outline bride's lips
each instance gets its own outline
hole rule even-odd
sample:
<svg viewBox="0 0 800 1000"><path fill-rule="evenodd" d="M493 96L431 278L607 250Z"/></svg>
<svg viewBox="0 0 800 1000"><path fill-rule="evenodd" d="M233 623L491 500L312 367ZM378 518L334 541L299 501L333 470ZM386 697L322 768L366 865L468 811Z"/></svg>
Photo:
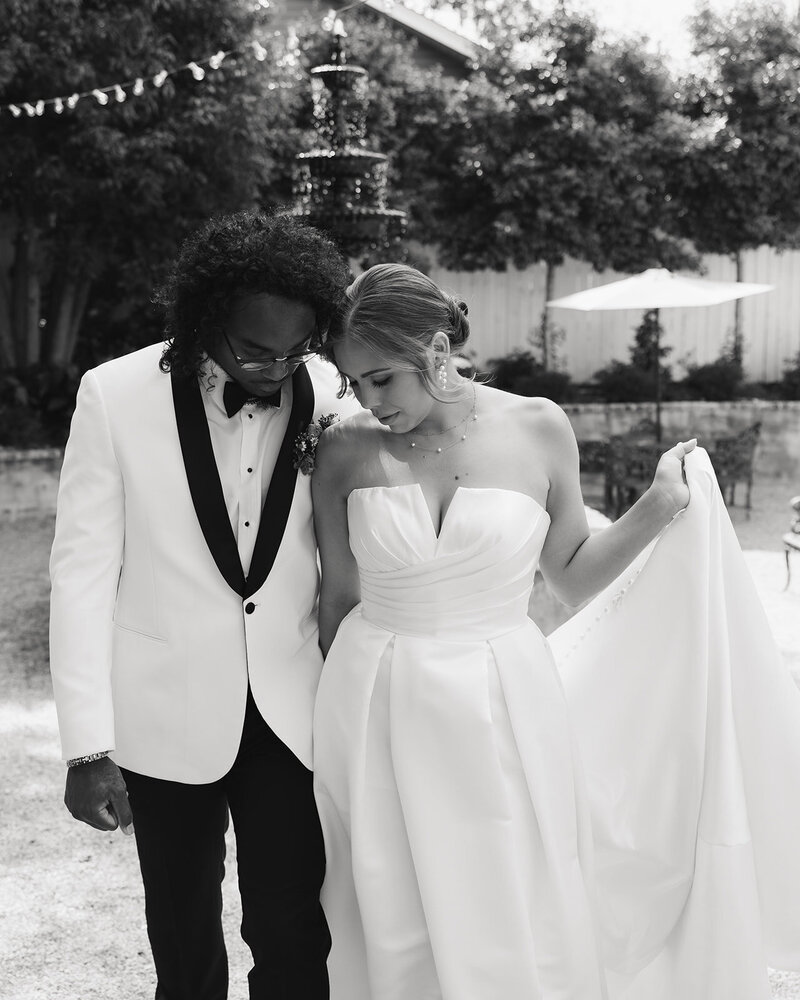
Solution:
<svg viewBox="0 0 800 1000"><path fill-rule="evenodd" d="M397 416L399 411L382 416L375 415L380 422L384 423L388 423L392 420Z"/></svg>

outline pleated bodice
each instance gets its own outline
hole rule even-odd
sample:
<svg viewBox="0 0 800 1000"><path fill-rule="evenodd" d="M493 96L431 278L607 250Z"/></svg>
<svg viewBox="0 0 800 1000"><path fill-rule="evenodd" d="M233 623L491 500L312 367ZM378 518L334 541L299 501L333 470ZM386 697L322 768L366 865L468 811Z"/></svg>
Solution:
<svg viewBox="0 0 800 1000"><path fill-rule="evenodd" d="M437 536L421 487L417 483L401 486L355 489L348 498L350 544L359 567L363 619L396 634L429 636L454 641L472 641L493 638L528 624L527 610L535 572L549 525L548 513L530 496L512 490L457 488ZM386 503L386 490L392 490L392 504Z"/></svg>

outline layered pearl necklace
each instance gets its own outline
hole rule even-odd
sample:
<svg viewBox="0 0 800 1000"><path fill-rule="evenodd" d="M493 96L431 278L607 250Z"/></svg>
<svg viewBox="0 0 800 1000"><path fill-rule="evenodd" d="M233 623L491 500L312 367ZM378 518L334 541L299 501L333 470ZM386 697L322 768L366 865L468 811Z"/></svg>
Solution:
<svg viewBox="0 0 800 1000"><path fill-rule="evenodd" d="M447 451L466 440L469 425L478 419L476 405L476 391L473 384L472 389L473 396L471 409L463 419L451 426L438 431L422 432L417 432L416 437L430 438L444 435L463 426L463 433L449 444L436 447L422 447L414 438L409 439L409 447L419 453L423 453L423 458L428 454L437 455Z"/></svg>

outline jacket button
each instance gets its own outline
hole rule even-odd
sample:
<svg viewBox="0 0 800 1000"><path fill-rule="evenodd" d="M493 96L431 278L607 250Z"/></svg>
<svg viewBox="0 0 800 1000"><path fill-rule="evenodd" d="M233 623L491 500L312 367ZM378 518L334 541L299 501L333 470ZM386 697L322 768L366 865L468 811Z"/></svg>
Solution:
<svg viewBox="0 0 800 1000"><path fill-rule="evenodd" d="M256 605L252 602L248 602L245 606L244 610L247 614L251 614L254 612Z"/></svg>

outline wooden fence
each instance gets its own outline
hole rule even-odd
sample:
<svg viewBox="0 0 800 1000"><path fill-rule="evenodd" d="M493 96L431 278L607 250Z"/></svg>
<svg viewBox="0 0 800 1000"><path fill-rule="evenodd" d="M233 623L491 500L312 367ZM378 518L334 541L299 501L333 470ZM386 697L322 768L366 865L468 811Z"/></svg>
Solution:
<svg viewBox="0 0 800 1000"><path fill-rule="evenodd" d="M521 271L511 268L506 272L453 272L434 266L430 275L439 284L455 292L468 303L472 335L469 345L480 362L529 346L539 326L544 301L545 270L542 264ZM788 359L800 352L800 251L778 252L767 246L743 254L743 281L774 284L774 291L741 300L747 378L756 381L777 381ZM632 311L584 313L553 308L550 319L565 332L559 351L560 367L578 381L585 381L612 359L629 360L628 350L642 313ZM734 302L711 307L662 310L661 317L665 330L664 345L673 348L667 360L676 379L685 375L685 362L701 364L716 360L733 331ZM579 261L569 260L555 272L553 299L625 276L610 271L599 273ZM706 256L704 278L736 281L734 261L724 256Z"/></svg>

